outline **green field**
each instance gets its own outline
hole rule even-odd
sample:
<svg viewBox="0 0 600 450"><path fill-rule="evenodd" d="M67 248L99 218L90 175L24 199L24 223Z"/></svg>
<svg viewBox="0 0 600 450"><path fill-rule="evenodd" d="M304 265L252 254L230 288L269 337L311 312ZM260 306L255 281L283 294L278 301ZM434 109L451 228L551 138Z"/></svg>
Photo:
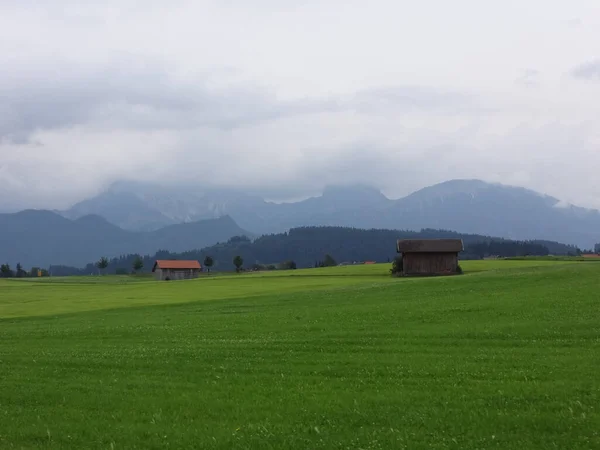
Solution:
<svg viewBox="0 0 600 450"><path fill-rule="evenodd" d="M97 277L0 280L0 448L139 449L246 449L446 449L600 449L600 263L528 260L463 262L464 276L399 280L388 275L389 265L378 265L206 277L198 280L162 283L135 277Z"/></svg>

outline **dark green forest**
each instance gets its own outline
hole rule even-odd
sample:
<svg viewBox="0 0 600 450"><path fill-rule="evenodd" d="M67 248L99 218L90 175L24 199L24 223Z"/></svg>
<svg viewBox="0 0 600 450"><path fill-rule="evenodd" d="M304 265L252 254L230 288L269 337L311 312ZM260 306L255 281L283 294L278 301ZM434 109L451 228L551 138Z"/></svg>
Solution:
<svg viewBox="0 0 600 450"><path fill-rule="evenodd" d="M384 262L392 261L396 255L395 244L398 239L459 238L463 240L466 249L460 255L461 259L480 259L491 256L506 257L525 256L529 255L544 256L549 254L562 255L577 255L582 252L576 247L548 241L515 241L478 235L466 234L443 230L424 229L420 231L376 230L367 230L339 227L303 227L293 229L285 233L266 235L253 240L243 237L236 237L207 248L180 253L172 253L168 251L160 251L153 255L130 254L111 259L106 267L99 268L97 262L90 262L85 268L76 268L52 265L49 269L51 275L58 276L105 273L132 273L136 265L138 274L151 272L155 259L193 259L203 263L206 257L211 257L214 263L211 270L216 271L235 271L233 261L236 256L241 256L244 262L243 269L262 268L304 268L331 264L331 260L324 263L328 255L338 264L369 261ZM140 258L143 264L140 269Z"/></svg>

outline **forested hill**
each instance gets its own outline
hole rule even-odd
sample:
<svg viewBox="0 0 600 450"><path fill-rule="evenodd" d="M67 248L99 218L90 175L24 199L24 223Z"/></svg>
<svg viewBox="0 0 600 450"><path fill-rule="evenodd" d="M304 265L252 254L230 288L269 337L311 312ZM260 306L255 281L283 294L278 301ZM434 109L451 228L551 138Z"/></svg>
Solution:
<svg viewBox="0 0 600 450"><path fill-rule="evenodd" d="M460 257L464 259L476 259L490 255L509 256L559 254L577 254L579 250L575 247L552 242L541 241L519 242L484 236L458 233L440 230L422 230L418 232L390 230L366 230L338 227L304 227L293 229L286 233L266 235L253 241L243 237L235 237L226 242L200 250L178 253L163 251L143 257L144 263L143 271L148 272L156 259L193 259L203 262L207 255L214 259L214 270L233 270L232 259L239 254L244 260L244 267L249 268L256 264L265 265L276 265L285 261L294 261L298 268L311 267L324 259L325 255L330 255L339 263L359 261L370 261L385 262L392 259L396 256L395 250L396 240L400 238L462 238L466 248ZM128 255L111 260L106 273L114 273L118 269L123 272L130 272L138 255ZM98 271L92 262L85 269L79 270L54 266L52 270L53 275L69 275L77 273L92 273Z"/></svg>

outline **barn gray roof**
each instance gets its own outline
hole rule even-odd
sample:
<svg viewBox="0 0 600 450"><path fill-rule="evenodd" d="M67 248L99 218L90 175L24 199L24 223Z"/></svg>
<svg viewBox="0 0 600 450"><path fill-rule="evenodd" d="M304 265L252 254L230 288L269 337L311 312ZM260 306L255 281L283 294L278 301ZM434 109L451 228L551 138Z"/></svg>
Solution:
<svg viewBox="0 0 600 450"><path fill-rule="evenodd" d="M463 243L461 239L406 239L406 240L397 240L397 253L432 253L434 252L439 253L455 253L463 251Z"/></svg>

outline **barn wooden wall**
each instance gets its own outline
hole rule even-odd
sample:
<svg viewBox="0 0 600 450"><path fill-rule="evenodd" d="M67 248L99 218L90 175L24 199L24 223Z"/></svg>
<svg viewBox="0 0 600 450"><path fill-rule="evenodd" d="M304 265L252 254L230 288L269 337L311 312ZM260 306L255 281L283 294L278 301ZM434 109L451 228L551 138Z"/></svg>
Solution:
<svg viewBox="0 0 600 450"><path fill-rule="evenodd" d="M452 273L456 272L458 264L458 253L405 253L403 256L403 272L407 275L436 275Z"/></svg>
<svg viewBox="0 0 600 450"><path fill-rule="evenodd" d="M159 269L157 268L155 272L155 279L160 280L165 280L168 278L171 280L180 280L187 279L198 278L200 272L196 269Z"/></svg>

